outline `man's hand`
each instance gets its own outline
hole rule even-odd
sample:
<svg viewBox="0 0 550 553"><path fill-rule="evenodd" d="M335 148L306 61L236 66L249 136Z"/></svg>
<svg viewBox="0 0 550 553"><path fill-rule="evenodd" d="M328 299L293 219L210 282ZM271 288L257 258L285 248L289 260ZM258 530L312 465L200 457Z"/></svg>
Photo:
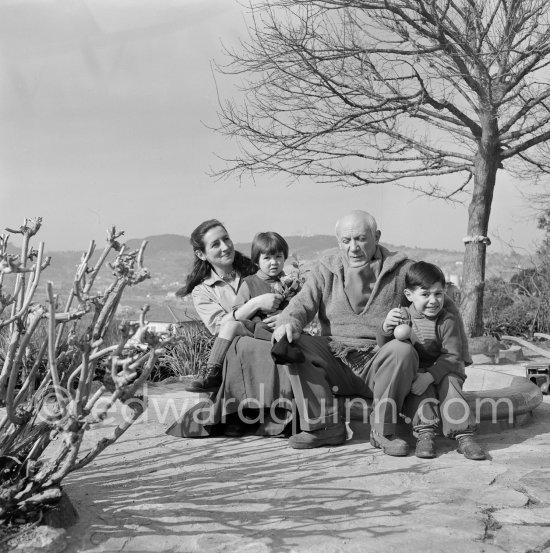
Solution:
<svg viewBox="0 0 550 553"><path fill-rule="evenodd" d="M434 382L434 378L430 373L426 372L427 373L418 373L413 381L411 388L411 392L415 395L421 395L425 392L429 385Z"/></svg>
<svg viewBox="0 0 550 553"><path fill-rule="evenodd" d="M299 338L300 332L296 331L290 323L286 323L286 324L279 326L274 330L273 335L272 342L278 342L282 337L286 335L289 342L291 343Z"/></svg>
<svg viewBox="0 0 550 553"><path fill-rule="evenodd" d="M393 308L387 315L385 319L383 324L383 328L384 332L388 332L392 331L396 327L404 322L403 315L401 308Z"/></svg>

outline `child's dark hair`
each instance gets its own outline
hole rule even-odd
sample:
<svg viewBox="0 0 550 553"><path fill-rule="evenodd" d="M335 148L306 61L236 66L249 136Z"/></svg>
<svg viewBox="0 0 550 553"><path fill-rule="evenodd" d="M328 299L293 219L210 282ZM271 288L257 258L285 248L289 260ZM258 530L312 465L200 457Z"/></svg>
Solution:
<svg viewBox="0 0 550 553"><path fill-rule="evenodd" d="M412 264L408 269L405 278L405 285L407 289L412 290L418 287L427 288L437 283L441 283L444 287L446 283L445 275L439 267L433 264L422 261Z"/></svg>
<svg viewBox="0 0 550 553"><path fill-rule="evenodd" d="M279 234L275 232L260 232L255 235L251 247L251 261L257 265L261 254L272 255L279 253L284 255L285 260L288 258L289 248L288 244L284 238Z"/></svg>

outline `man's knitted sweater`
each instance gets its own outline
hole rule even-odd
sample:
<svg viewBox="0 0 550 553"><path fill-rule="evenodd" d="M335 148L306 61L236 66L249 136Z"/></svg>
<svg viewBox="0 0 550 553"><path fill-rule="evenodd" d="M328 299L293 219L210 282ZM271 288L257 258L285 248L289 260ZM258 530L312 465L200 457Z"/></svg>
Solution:
<svg viewBox="0 0 550 553"><path fill-rule="evenodd" d="M383 259L381 269L368 300L361 313L355 313L344 291L345 266L340 254L335 254L324 257L309 273L303 288L290 302L279 318L278 325L290 323L295 330L299 332L318 314L322 336L332 336L333 341L360 348L375 344L377 331L389 310L402 304L409 304L402 293L405 288L405 273L412 262L404 254L389 252L385 247L379 247Z"/></svg>

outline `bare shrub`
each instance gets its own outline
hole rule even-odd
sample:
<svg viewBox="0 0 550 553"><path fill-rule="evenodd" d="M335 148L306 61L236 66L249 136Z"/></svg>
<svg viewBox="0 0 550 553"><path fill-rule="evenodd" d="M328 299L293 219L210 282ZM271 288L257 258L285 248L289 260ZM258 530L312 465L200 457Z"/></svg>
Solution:
<svg viewBox="0 0 550 553"><path fill-rule="evenodd" d="M90 263L96 246L94 241L83 255L64 306L60 307L52 282L47 282L47 300L41 304L34 299L42 274L51 262L43 256L44 243L34 250L29 243L40 227L41 219L26 220L18 230L7 229L9 233L22 235L21 254L10 254L7 247L9 234L1 235L0 242L0 340L2 350L2 368L0 374L0 403L2 407L0 425L0 521L18 518L35 519L44 507L57 501L61 496L61 482L67 474L88 464L103 450L118 439L143 412L145 405L140 390L168 343L165 339L147 329L145 308L138 323L122 322L116 332L112 328L114 315L126 287L135 285L150 276L143 264L145 241L139 250L129 251L118 240L122 234L113 227L109 232L106 246L95 263ZM126 415L110 436L100 439L85 453L80 450L84 434L95 423L100 422L116 403L127 405ZM93 290L98 272L109 265L113 279L104 291ZM135 346L127 346L130 337L134 338ZM115 253L111 264L106 260Z"/></svg>
<svg viewBox="0 0 550 553"><path fill-rule="evenodd" d="M516 336L531 339L535 333L541 333L550 334L550 282L538 268L532 270L540 272L534 277L540 284L533 291L524 285L524 275L515 275L509 283L501 279L491 279L486 282L484 309L484 324L486 334L497 336L504 335Z"/></svg>

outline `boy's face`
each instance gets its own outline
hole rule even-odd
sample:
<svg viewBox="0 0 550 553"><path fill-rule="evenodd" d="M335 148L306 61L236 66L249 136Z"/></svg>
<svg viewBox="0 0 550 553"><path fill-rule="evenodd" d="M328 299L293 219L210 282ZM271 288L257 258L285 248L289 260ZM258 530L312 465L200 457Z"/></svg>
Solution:
<svg viewBox="0 0 550 553"><path fill-rule="evenodd" d="M404 293L406 297L414 306L416 311L428 318L433 318L437 316L443 307L444 301L444 283L435 283L429 287L425 288L420 286L413 289L405 289Z"/></svg>
<svg viewBox="0 0 550 553"><path fill-rule="evenodd" d="M276 277L283 271L285 260L284 254L282 252L278 252L280 253L268 254L261 253L258 260L258 265L261 271L267 275L271 277Z"/></svg>

